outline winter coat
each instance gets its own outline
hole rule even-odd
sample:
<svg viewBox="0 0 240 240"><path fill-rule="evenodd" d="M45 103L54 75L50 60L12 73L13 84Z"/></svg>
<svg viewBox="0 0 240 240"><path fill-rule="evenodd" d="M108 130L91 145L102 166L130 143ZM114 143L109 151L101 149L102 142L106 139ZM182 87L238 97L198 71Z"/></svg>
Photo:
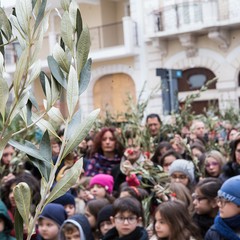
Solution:
<svg viewBox="0 0 240 240"><path fill-rule="evenodd" d="M200 215L195 213L193 216L193 220L194 222L199 228L201 232L201 236L204 238L205 235L210 228L214 223L214 218L212 218L206 215Z"/></svg>
<svg viewBox="0 0 240 240"><path fill-rule="evenodd" d="M76 214L69 218L70 219L65 220L61 227L60 232L60 236L59 240L64 240L66 239L62 231L63 226L67 223L71 223L77 227L79 231L80 235L80 239L83 240L94 240L94 239L93 235L91 231L91 227L89 223L87 218L82 214Z"/></svg>
<svg viewBox="0 0 240 240"><path fill-rule="evenodd" d="M223 166L222 173L219 178L224 182L225 181L230 178L234 176L240 175L240 165L238 163L231 161L227 163Z"/></svg>
<svg viewBox="0 0 240 240"><path fill-rule="evenodd" d="M216 230L214 226L212 226L208 231L205 236L204 239L205 240L225 240Z"/></svg>
<svg viewBox="0 0 240 240"><path fill-rule="evenodd" d="M146 230L142 227L137 226L135 230L128 235L121 237L119 237L117 229L115 227L109 230L103 238L102 240L148 240L148 234Z"/></svg>
<svg viewBox="0 0 240 240"><path fill-rule="evenodd" d="M0 232L0 239L3 240L15 240L15 238L11 236L10 237L10 233L13 228L13 224L8 213L8 211L4 203L0 200L0 217L4 222L5 226L3 232Z"/></svg>
<svg viewBox="0 0 240 240"><path fill-rule="evenodd" d="M115 156L113 159L106 158L106 157L98 153L96 153L89 161L86 172L85 171L85 176L95 176L95 175L100 173L107 174L111 175L111 170L120 163L121 159L116 155Z"/></svg>

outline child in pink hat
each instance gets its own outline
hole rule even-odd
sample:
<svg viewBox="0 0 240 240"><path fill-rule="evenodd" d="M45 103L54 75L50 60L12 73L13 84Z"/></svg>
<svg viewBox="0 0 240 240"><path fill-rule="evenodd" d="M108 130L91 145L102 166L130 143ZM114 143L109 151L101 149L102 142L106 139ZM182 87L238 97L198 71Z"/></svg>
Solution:
<svg viewBox="0 0 240 240"><path fill-rule="evenodd" d="M90 193L97 199L102 198L107 198L112 195L114 180L112 176L107 174L98 174L91 178L89 185L90 189Z"/></svg>

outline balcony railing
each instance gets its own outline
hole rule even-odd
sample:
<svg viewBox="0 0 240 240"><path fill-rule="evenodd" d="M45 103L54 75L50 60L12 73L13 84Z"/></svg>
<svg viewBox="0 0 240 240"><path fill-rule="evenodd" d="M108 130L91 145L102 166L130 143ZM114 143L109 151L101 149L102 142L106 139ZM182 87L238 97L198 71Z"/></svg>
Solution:
<svg viewBox="0 0 240 240"><path fill-rule="evenodd" d="M124 35L125 34L123 22L116 22L118 23L114 23L101 26L94 27L89 29L90 30L91 44L91 49L93 50L97 50L105 48L120 46L125 44ZM134 23L134 27L133 34L134 45L137 45L137 36L136 23Z"/></svg>
<svg viewBox="0 0 240 240"><path fill-rule="evenodd" d="M229 24L233 23L240 22L240 7L239 0L224 0L226 1L218 0L211 0L207 1L185 2L166 6L158 10L153 11L155 26L154 28L155 32L167 31L175 29L182 29L188 27L200 26L204 27L208 27L215 26L220 23L224 24Z"/></svg>

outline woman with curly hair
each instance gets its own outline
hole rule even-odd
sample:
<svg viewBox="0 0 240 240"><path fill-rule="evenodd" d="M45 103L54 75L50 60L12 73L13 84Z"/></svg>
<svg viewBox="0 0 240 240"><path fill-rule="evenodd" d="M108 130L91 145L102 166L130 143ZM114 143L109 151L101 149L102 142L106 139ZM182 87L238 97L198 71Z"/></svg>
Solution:
<svg viewBox="0 0 240 240"><path fill-rule="evenodd" d="M107 128L102 128L100 132L97 133L94 139L92 153L91 152L91 157L89 161L85 175L88 176L93 176L97 174L111 174L111 172L112 168L120 163L124 148L120 142L117 138L116 128L109 127Z"/></svg>

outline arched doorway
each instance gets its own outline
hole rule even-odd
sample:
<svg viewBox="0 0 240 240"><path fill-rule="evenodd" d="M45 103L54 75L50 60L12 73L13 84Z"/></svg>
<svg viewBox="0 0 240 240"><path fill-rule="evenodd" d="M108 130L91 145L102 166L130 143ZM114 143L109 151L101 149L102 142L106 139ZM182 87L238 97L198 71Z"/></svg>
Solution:
<svg viewBox="0 0 240 240"><path fill-rule="evenodd" d="M93 90L93 96L94 108L101 108L101 117L105 116L107 110L112 115L116 116L127 111L128 106L126 102L130 95L134 102L136 101L136 94L135 87L134 83L132 79L129 75L122 73L112 74L106 75L100 78L95 84ZM119 121L123 120L122 118L118 118Z"/></svg>

